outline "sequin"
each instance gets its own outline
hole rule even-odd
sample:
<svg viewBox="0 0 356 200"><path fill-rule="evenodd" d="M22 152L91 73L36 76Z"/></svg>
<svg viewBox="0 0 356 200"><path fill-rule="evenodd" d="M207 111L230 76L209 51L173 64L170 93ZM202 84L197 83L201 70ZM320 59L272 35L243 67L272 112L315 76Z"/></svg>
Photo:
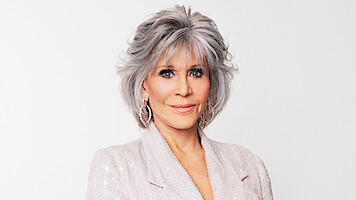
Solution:
<svg viewBox="0 0 356 200"><path fill-rule="evenodd" d="M163 199L167 200L171 199L178 200L203 199L199 191L164 139L152 122L149 129L143 134L139 140L123 145L112 146L104 149L98 150L95 155L92 162L88 180L87 196L86 200L108 200L131 199ZM199 131L201 142L204 152L209 179L214 199L273 200L270 180L266 169L261 159L243 147L236 145L216 142L211 140L201 131Z"/></svg>

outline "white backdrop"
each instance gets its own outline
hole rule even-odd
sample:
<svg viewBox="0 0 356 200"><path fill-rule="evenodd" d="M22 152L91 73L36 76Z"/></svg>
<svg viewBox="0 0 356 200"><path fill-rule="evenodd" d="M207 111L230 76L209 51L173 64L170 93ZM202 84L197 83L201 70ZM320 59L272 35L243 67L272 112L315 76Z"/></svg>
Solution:
<svg viewBox="0 0 356 200"><path fill-rule="evenodd" d="M96 150L107 146L129 142L140 137L140 132L133 118L123 104L118 89L118 79L114 67L119 53L127 49L127 41L131 39L137 26L152 13L178 4L191 5L193 11L198 11L214 19L229 45L241 72L234 80L232 96L227 107L206 131L208 136L219 141L239 144L246 147L263 159L269 171L275 199L301 200L330 199L350 200L355 198L356 160L356 126L356 61L355 57L356 47L356 2L351 0L278 0L260 1L252 0L210 1L158 1L70 0L52 1L40 0L24 1L14 0L0 0L0 195L0 199L27 199L40 200L84 199L90 162Z"/></svg>

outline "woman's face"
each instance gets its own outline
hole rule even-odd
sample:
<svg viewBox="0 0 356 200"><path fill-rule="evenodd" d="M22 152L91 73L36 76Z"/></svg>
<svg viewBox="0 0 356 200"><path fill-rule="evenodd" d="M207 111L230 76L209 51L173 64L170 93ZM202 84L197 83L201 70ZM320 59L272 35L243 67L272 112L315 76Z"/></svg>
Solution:
<svg viewBox="0 0 356 200"><path fill-rule="evenodd" d="M147 102L148 99L152 110L155 124L160 126L164 126L181 130L186 129L196 128L196 124L198 119L204 111L208 98L210 87L209 72L207 67L203 63L199 63L193 52L188 60L185 47L183 48L176 52L178 52L168 63L164 55L158 62L153 73L149 74L143 85L142 94Z"/></svg>

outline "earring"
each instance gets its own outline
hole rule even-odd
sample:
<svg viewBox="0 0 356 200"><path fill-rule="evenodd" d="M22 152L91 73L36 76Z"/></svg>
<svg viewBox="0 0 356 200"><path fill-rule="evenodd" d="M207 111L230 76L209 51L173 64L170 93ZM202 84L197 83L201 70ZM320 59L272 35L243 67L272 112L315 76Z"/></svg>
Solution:
<svg viewBox="0 0 356 200"><path fill-rule="evenodd" d="M149 102L144 100L144 103L140 109L139 118L140 116L140 121L144 124L145 124L149 123L152 117L152 112L150 106L146 103ZM148 117L146 121L143 119L146 115L146 118L148 113Z"/></svg>
<svg viewBox="0 0 356 200"><path fill-rule="evenodd" d="M214 110L210 103L210 99L208 99L206 107L203 113L200 117L200 121L199 126L202 128L209 124L212 120L214 118L215 114ZM209 115L209 120L204 120L208 117Z"/></svg>

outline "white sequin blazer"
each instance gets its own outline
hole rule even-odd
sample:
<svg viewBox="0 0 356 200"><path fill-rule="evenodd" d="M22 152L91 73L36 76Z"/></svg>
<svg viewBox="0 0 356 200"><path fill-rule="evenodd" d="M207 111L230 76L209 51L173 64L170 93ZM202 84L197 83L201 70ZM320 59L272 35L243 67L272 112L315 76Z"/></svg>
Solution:
<svg viewBox="0 0 356 200"><path fill-rule="evenodd" d="M128 144L113 146L97 151L93 159L89 175L86 200L112 200L131 199L154 200L159 199L170 200L203 200L202 196L188 174L173 153L165 140L152 122L149 128L140 139ZM214 199L219 200L241 199L248 200L273 200L270 180L265 167L260 158L241 146L230 144L216 142L211 140L200 130L201 143L204 150L209 179Z"/></svg>

